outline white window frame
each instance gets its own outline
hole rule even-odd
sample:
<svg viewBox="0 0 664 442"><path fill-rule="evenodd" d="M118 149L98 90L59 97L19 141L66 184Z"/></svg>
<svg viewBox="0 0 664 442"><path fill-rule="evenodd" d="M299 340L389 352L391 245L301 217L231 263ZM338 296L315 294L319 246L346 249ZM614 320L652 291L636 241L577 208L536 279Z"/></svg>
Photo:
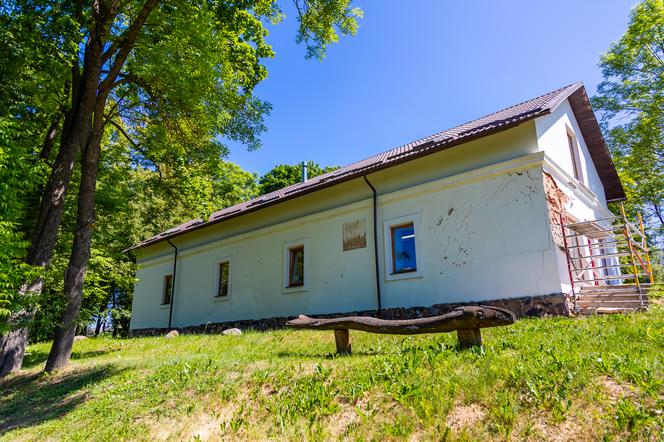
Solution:
<svg viewBox="0 0 664 442"><path fill-rule="evenodd" d="M309 242L308 238L304 238L295 240L284 243L283 248L283 269L282 292L285 294L301 293L308 292L311 273L311 269L309 263ZM294 248L302 245L304 252L304 278L303 285L299 286L289 287L289 281L290 249Z"/></svg>
<svg viewBox="0 0 664 442"><path fill-rule="evenodd" d="M383 231L385 264L384 271L384 278L386 282L394 281L423 278L422 249L419 231L420 231L420 222L418 214L411 214L395 218L384 221L384 233ZM415 239L416 265L416 270L402 273L392 273L393 267L392 252L393 248L392 239L392 227L402 225L412 223L414 231Z"/></svg>
<svg viewBox="0 0 664 442"><path fill-rule="evenodd" d="M579 141L577 136L573 129L566 125L566 137L565 141L568 146L568 152L569 150L572 169L570 172L570 176L574 178L579 183L585 186L586 184L586 178L585 169L583 166L581 159L581 150ZM578 179L574 173L575 169L577 169ZM572 146L568 145L571 137Z"/></svg>
<svg viewBox="0 0 664 442"><path fill-rule="evenodd" d="M215 260L215 269L214 273L215 275L213 293L213 298L214 302L226 302L230 300L232 295L232 280L233 264L232 255L221 257ZM222 297L218 296L218 291L220 275L220 264L227 262L229 264L228 281L228 294Z"/></svg>

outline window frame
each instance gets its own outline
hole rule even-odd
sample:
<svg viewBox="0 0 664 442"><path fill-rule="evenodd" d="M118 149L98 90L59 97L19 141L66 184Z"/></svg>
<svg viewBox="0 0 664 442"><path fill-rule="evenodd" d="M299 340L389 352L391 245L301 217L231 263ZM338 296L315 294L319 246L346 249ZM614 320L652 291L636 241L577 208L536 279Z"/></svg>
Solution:
<svg viewBox="0 0 664 442"><path fill-rule="evenodd" d="M161 301L160 306L164 307L166 306L170 306L172 300L174 288L174 279L172 273L166 273L162 275L162 284ZM168 279L170 279L170 289L168 295L168 302L165 302L166 298L166 294L167 282Z"/></svg>
<svg viewBox="0 0 664 442"><path fill-rule="evenodd" d="M284 243L283 248L283 271L282 292L286 294L307 292L309 290L310 272L311 267L309 265L309 241L305 238ZM291 250L301 249L303 253L303 284L290 285L291 267Z"/></svg>
<svg viewBox="0 0 664 442"><path fill-rule="evenodd" d="M232 270L233 266L231 256L225 256L227 257L222 257L216 260L215 265L215 278L214 293L213 298L215 302L227 301L231 298L232 290ZM220 282L221 276L221 268L222 264L228 264L227 295L219 295Z"/></svg>
<svg viewBox="0 0 664 442"><path fill-rule="evenodd" d="M413 222L408 222L404 223L390 226L390 244L391 248L392 260L391 274L393 275L406 273L417 272L417 246L415 243L415 251L416 255L415 257L416 263L415 268L399 270L401 271L397 271L396 267L397 263L395 251L395 245L394 238L395 230L400 228L411 227L415 230ZM413 232L414 238L415 240L415 234Z"/></svg>
<svg viewBox="0 0 664 442"><path fill-rule="evenodd" d="M296 245L288 248L288 288L302 287L304 284L305 271L304 262L304 257L305 253L303 245ZM294 281L294 270L297 259L297 255L301 253L302 255L302 271L301 280L298 282Z"/></svg>
<svg viewBox="0 0 664 442"><path fill-rule="evenodd" d="M580 150L578 140L574 132L567 126L566 134L569 153L572 165L572 175L579 183L585 184L583 169L580 158Z"/></svg>
<svg viewBox="0 0 664 442"><path fill-rule="evenodd" d="M419 230L420 230L420 224L419 215L413 214L387 220L384 221L383 239L384 245L384 280L388 282L409 279L423 278L423 270L422 259L418 259L418 255L421 257L423 252ZM412 224L413 229L413 233L415 237L415 250L416 268L413 270L395 272L395 262L393 238L393 234L394 228L401 227Z"/></svg>

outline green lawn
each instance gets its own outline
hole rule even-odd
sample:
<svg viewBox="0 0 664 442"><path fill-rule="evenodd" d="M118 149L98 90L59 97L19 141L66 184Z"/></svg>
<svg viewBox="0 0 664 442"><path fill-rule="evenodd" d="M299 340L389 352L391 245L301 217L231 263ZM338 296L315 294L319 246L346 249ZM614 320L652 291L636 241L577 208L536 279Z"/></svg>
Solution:
<svg viewBox="0 0 664 442"><path fill-rule="evenodd" d="M461 351L456 346L456 335L382 336L351 331L354 356L333 358L333 333L304 331L248 332L240 336L205 335L121 340L106 338L88 339L76 343L70 369L51 376L40 375L50 344L31 345L22 372L0 383L0 440L211 440L318 440L339 439L362 440L519 440L523 439L584 440L661 440L664 436L664 308L659 304L646 313L574 319L566 318L525 319L513 326L484 330L485 348Z"/></svg>

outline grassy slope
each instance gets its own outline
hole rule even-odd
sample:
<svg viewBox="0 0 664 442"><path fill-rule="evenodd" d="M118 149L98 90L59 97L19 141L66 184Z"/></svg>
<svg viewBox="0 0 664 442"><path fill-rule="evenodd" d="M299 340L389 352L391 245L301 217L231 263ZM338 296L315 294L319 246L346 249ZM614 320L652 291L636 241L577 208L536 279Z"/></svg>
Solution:
<svg viewBox="0 0 664 442"><path fill-rule="evenodd" d="M404 337L351 333L355 354L351 357L330 357L334 345L332 332L281 331L266 333L250 332L238 337L209 335L123 340L89 339L76 343L71 368L52 377L38 374L48 352L47 343L30 346L25 370L0 384L0 440L67 439L77 440L168 439L335 439L339 438L372 440L397 439L537 439L558 437L579 440L598 438L656 440L664 436L664 308L659 306L644 314L576 319L558 318L523 320L514 326L484 331L485 349L458 351L453 334Z"/></svg>

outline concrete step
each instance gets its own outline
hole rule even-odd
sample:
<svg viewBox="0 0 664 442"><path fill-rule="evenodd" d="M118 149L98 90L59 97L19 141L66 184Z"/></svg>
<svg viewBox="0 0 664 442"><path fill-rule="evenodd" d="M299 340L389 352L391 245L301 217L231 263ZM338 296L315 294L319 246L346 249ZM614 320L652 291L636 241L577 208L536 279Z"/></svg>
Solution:
<svg viewBox="0 0 664 442"><path fill-rule="evenodd" d="M634 308L608 307L600 307L598 308L582 308L578 311L581 315L588 316L599 314L623 314L632 313L638 310Z"/></svg>
<svg viewBox="0 0 664 442"><path fill-rule="evenodd" d="M604 302L577 302L577 308L601 308L605 307L610 308L639 308L643 305L638 301L606 301ZM647 304L643 304L644 307L647 307Z"/></svg>
<svg viewBox="0 0 664 442"><path fill-rule="evenodd" d="M638 294L582 294L578 296L577 300L591 301L600 300L618 301L621 300L639 300L640 298ZM643 300L647 302L648 298L647 295L642 295Z"/></svg>
<svg viewBox="0 0 664 442"><path fill-rule="evenodd" d="M580 291L583 293L590 291L637 291L637 287L632 284L622 284L618 285L594 286L596 285L582 286L580 287ZM642 291L646 291L650 288L650 284L641 284L640 287Z"/></svg>
<svg viewBox="0 0 664 442"><path fill-rule="evenodd" d="M592 287L583 287L580 289L580 293L593 292L614 292L618 291L631 292L635 292L639 290L634 286L620 286L610 287L594 286ZM641 291L647 291L647 288L641 286Z"/></svg>

